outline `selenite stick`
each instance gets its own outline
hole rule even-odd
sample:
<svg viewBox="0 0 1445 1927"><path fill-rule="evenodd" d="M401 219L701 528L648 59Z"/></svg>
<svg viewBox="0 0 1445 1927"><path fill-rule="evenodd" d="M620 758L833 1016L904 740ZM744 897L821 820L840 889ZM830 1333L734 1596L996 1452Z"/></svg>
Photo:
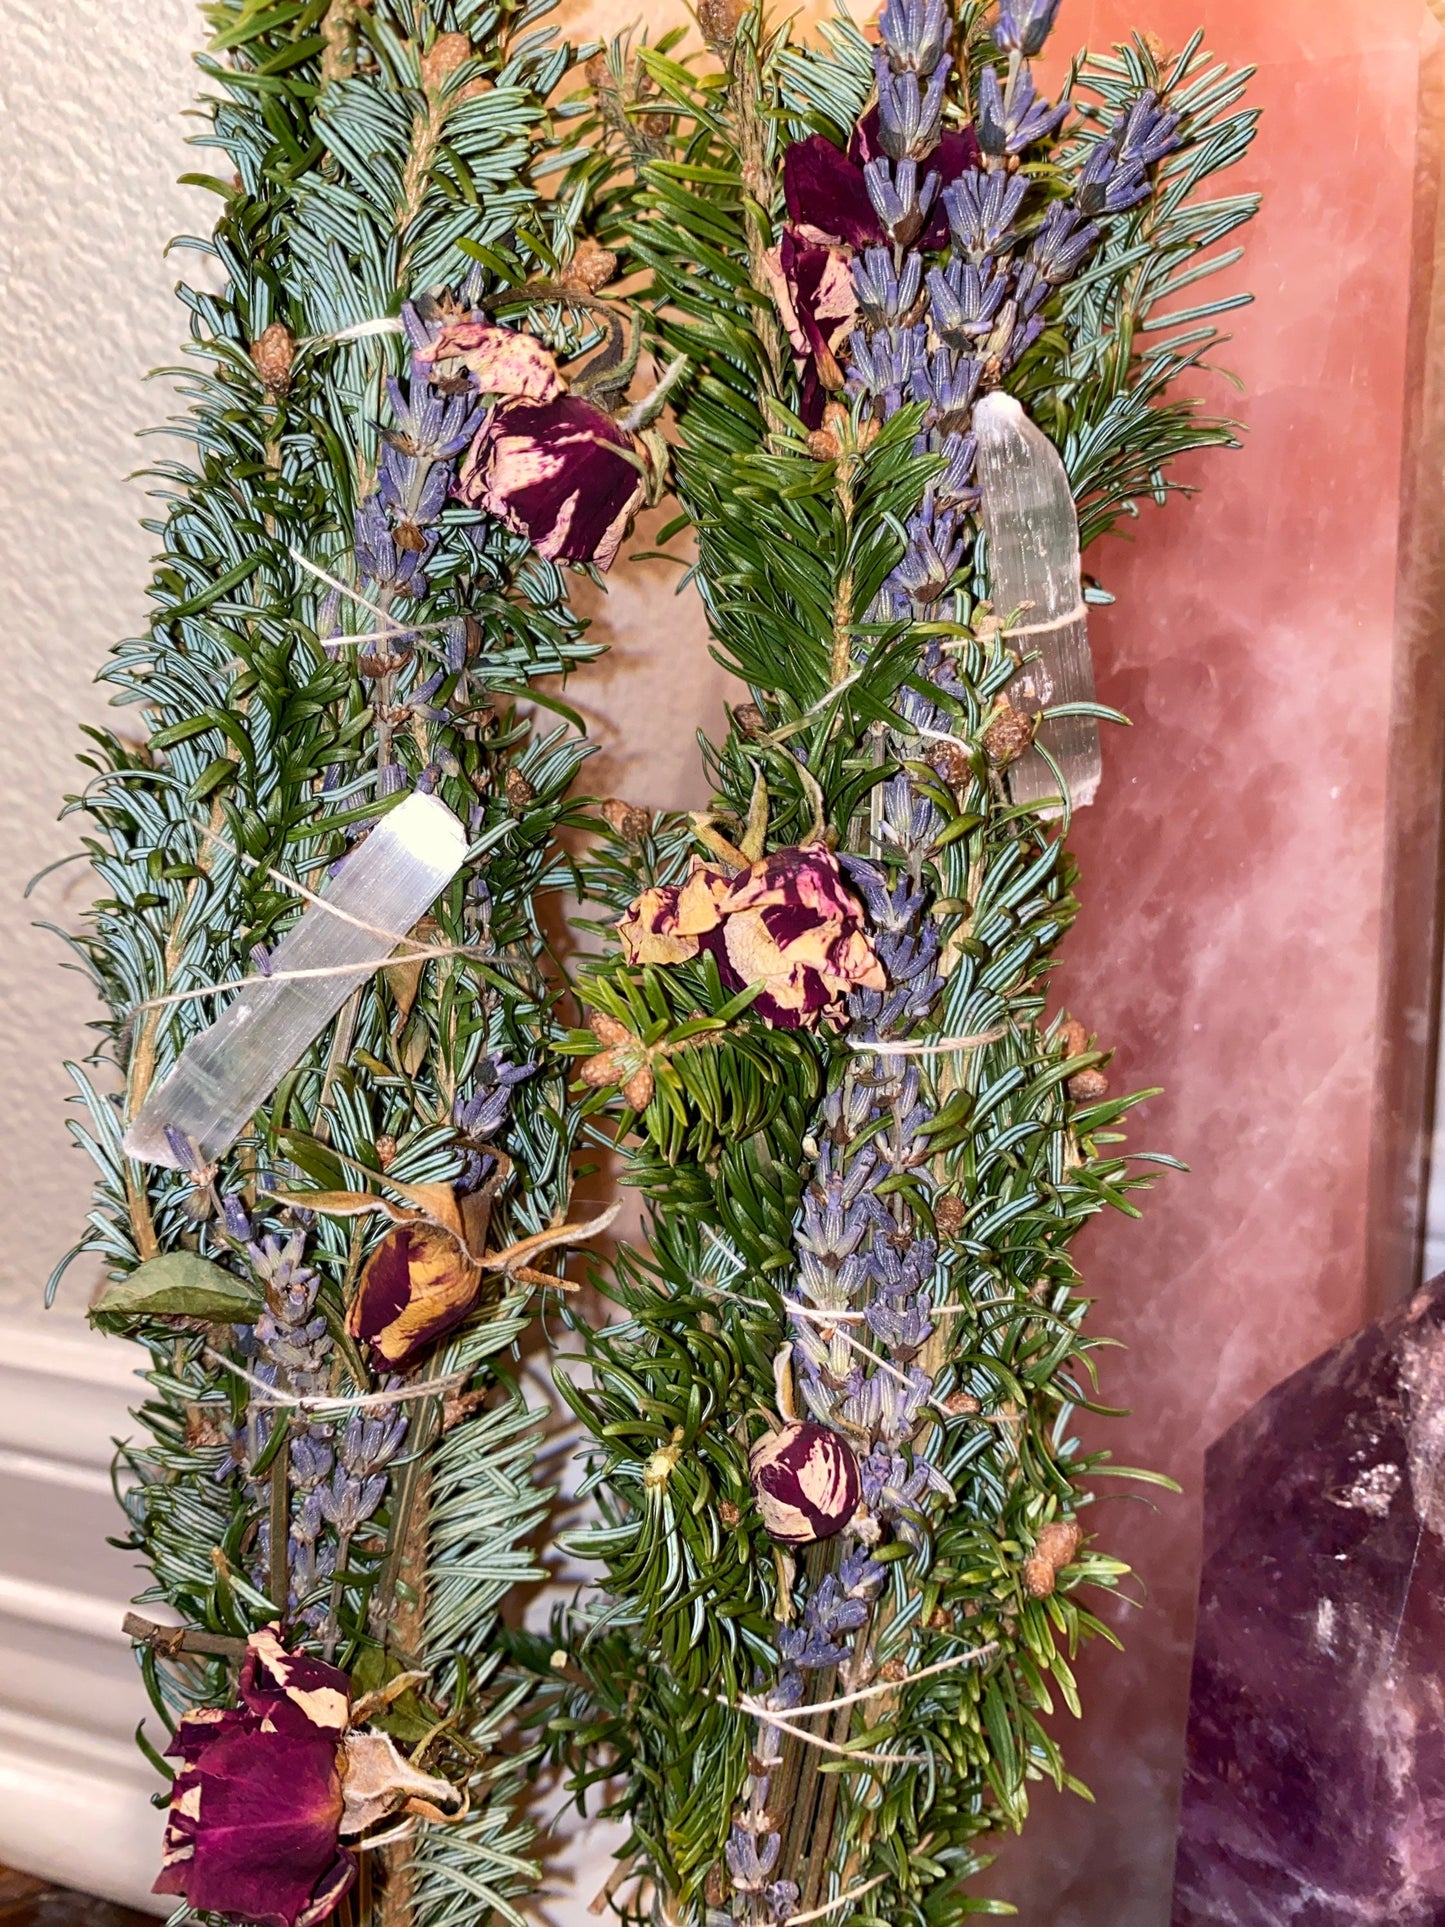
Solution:
<svg viewBox="0 0 1445 1927"><path fill-rule="evenodd" d="M370 973L384 964L462 866L468 842L462 823L438 798L417 792L378 821L275 949L265 979L250 982L214 1025L188 1042L173 1070L149 1095L122 1139L126 1153L139 1161L176 1169L213 1162L236 1140L256 1111Z"/></svg>
<svg viewBox="0 0 1445 1927"><path fill-rule="evenodd" d="M1034 715L1057 705L1095 701L1094 678L1082 592L1078 522L1069 480L1058 450L1012 396L996 391L979 400L973 411L982 516L986 533L989 594L995 616L1010 623L1005 638L1023 666L1007 691L1010 704L1023 714ZM1091 715L1050 718L1039 725L1034 741L1048 749L1063 776L1073 808L1093 802L1102 772L1098 723ZM1038 749L1032 747L1008 768L1009 791L1015 803L1036 803L1059 794L1059 781Z"/></svg>

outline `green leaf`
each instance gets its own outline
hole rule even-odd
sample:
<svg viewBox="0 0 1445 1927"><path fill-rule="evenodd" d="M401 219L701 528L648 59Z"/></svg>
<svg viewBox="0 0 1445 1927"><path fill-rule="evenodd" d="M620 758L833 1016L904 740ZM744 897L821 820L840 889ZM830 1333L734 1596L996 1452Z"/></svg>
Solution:
<svg viewBox="0 0 1445 1927"><path fill-rule="evenodd" d="M143 1263L125 1278L109 1283L89 1313L92 1322L104 1328L117 1328L144 1317L190 1317L217 1323L252 1322L262 1307L260 1288L193 1252L181 1250L167 1253Z"/></svg>

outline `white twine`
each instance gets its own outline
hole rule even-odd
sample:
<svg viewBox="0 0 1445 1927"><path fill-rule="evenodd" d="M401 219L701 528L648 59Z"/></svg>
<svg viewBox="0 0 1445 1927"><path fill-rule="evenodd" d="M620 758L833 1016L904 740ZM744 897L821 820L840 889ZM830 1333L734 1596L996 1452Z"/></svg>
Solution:
<svg viewBox="0 0 1445 1927"><path fill-rule="evenodd" d="M1004 627L1001 633L1007 636L1045 635L1082 619L1087 620L1087 607L1080 599L1067 613L1047 622Z"/></svg>
<svg viewBox="0 0 1445 1927"><path fill-rule="evenodd" d="M1001 1040L1007 1033L1003 1028L980 1033L948 1037L931 1041L870 1041L850 1038L848 1042L850 1049L860 1054L930 1056L976 1049Z"/></svg>
<svg viewBox="0 0 1445 1927"><path fill-rule="evenodd" d="M413 633L413 626L403 623L390 615L389 611L360 593L305 556L296 546L290 545L288 551L294 561L303 569L389 626L388 633L392 635Z"/></svg>
<svg viewBox="0 0 1445 1927"><path fill-rule="evenodd" d="M403 334L406 330L401 316L372 318L354 323L333 332L303 337L297 344L298 348L307 348L345 343L377 336Z"/></svg>
<svg viewBox="0 0 1445 1927"><path fill-rule="evenodd" d="M851 1904L887 1881L891 1877L886 1873L875 1877L859 1887L850 1890L830 1902L803 1913L789 1915L782 1927L804 1927L804 1923L816 1921L834 1913Z"/></svg>
<svg viewBox="0 0 1445 1927"><path fill-rule="evenodd" d="M858 1751L793 1726L783 1717L766 1709L746 1695L736 1706L723 1695L713 1695L716 1702L735 1712L747 1714L795 1739L832 1754L844 1756L853 1763L875 1765L928 1764L931 1756L903 1754L878 1754ZM802 1715L811 1709L800 1709Z"/></svg>
<svg viewBox="0 0 1445 1927"><path fill-rule="evenodd" d="M396 1390L344 1397L329 1395L296 1395L267 1383L224 1354L207 1346L205 1356L242 1380L262 1396L254 1402L267 1406L328 1414L375 1408L445 1393L458 1388L470 1378L472 1372L463 1370Z"/></svg>
<svg viewBox="0 0 1445 1927"><path fill-rule="evenodd" d="M132 1012L165 1008L230 992L274 983L333 978L341 976L371 976L394 961L417 962L453 956L468 956L480 961L490 959L488 954L468 945L452 945L430 949L395 960L365 961L356 963L277 970L196 987L144 1000L132 1006Z"/></svg>
<svg viewBox="0 0 1445 1927"><path fill-rule="evenodd" d="M925 1667L896 1681L879 1680L868 1686L835 1698L788 1710L783 1717L802 1720L819 1713L837 1711L865 1701L899 1691L927 1679L955 1669L960 1666L991 1657L999 1651L999 1645L996 1640ZM756 1710L752 1695L744 1695L739 1706L750 1712Z"/></svg>

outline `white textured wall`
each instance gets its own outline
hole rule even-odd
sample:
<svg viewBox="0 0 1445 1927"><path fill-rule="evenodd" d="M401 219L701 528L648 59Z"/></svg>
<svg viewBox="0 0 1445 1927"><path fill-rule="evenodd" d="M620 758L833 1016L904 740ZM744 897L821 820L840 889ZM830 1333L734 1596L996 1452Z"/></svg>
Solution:
<svg viewBox="0 0 1445 1927"><path fill-rule="evenodd" d="M65 954L55 938L30 926L36 917L66 925L92 890L85 865L74 864L43 881L26 904L20 897L31 874L77 847L73 829L55 820L64 793L77 787L78 722L103 715L105 695L91 685L110 643L142 624L150 538L138 527L143 493L123 480L144 458L134 434L164 413L165 394L145 373L175 359L182 317L171 292L179 270L162 257L171 236L208 215L206 194L175 185L179 172L206 164L186 151L183 113L194 97L195 10L192 0L0 0L0 489L0 920L0 1089L4 1095L4 1156L0 1168L0 1308L32 1312L45 1277L84 1216L89 1165L64 1133L65 1059L85 1051L93 1005L84 979L59 969ZM82 1306L89 1280L76 1269L65 1300L72 1314Z"/></svg>

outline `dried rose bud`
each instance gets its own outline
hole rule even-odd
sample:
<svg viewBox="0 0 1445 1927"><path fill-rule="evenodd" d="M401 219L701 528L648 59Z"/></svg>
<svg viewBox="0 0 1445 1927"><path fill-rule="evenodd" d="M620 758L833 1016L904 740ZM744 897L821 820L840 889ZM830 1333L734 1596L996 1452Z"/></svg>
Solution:
<svg viewBox="0 0 1445 1927"><path fill-rule="evenodd" d="M536 796L536 789L518 768L511 766L506 773L504 785L508 801L514 809L523 809L532 803Z"/></svg>
<svg viewBox="0 0 1445 1927"><path fill-rule="evenodd" d="M571 259L561 275L561 285L571 291L594 294L607 285L616 275L619 260L616 254L590 237L585 237L577 243Z"/></svg>
<svg viewBox="0 0 1445 1927"><path fill-rule="evenodd" d="M267 395L274 399L284 395L289 389L296 348L295 337L283 322L277 321L270 324L250 346L250 357Z"/></svg>
<svg viewBox="0 0 1445 1927"><path fill-rule="evenodd" d="M1019 758L1032 744L1036 720L1015 710L1005 697L1000 697L995 708L993 720L983 734L982 743L989 760L998 767L1006 766Z"/></svg>
<svg viewBox="0 0 1445 1927"><path fill-rule="evenodd" d="M1077 1019L1069 1018L1061 1025L1057 1034L1057 1040L1067 1059L1081 1054L1087 1050L1089 1041L1089 1034L1086 1027Z"/></svg>
<svg viewBox="0 0 1445 1927"><path fill-rule="evenodd" d="M697 24L705 42L710 49L721 56L726 56L731 50L740 21L747 10L746 0L698 0L696 11Z"/></svg>
<svg viewBox="0 0 1445 1927"><path fill-rule="evenodd" d="M1024 1586L1030 1597L1040 1599L1050 1596L1055 1590L1058 1574L1074 1560L1082 1540L1082 1530L1076 1520L1062 1520L1049 1523L1039 1532L1033 1551L1024 1567Z"/></svg>
<svg viewBox="0 0 1445 1927"><path fill-rule="evenodd" d="M1075 1103L1086 1104L1098 1102L1108 1093L1109 1080L1103 1071L1096 1067L1081 1070L1068 1079L1066 1087L1069 1096Z"/></svg>
<svg viewBox="0 0 1445 1927"><path fill-rule="evenodd" d="M755 1445L750 1460L751 1485L767 1533L780 1544L807 1544L832 1537L843 1529L857 1510L861 1495L861 1478L857 1459L843 1436L817 1423L795 1421Z"/></svg>
<svg viewBox="0 0 1445 1927"><path fill-rule="evenodd" d="M970 758L965 745L951 740L931 742L926 752L926 761L945 784L954 789L960 789L970 780L972 773Z"/></svg>
<svg viewBox="0 0 1445 1927"><path fill-rule="evenodd" d="M196 1710L182 1717L166 1751L177 1763L163 1848L162 1871L152 1891L183 1898L194 1911L282 1923L319 1922L332 1912L356 1879L356 1859L340 1843L345 1815L342 1750L351 1717L351 1684L345 1673L321 1660L283 1648L276 1625L250 1635L238 1682L239 1706Z"/></svg>
<svg viewBox="0 0 1445 1927"><path fill-rule="evenodd" d="M601 804L600 813L612 829L628 843L639 844L650 834L652 827L652 814L644 809L617 798L609 798Z"/></svg>
<svg viewBox="0 0 1445 1927"><path fill-rule="evenodd" d="M376 1370L403 1369L433 1343L464 1321L476 1304L483 1283L480 1269L469 1261L454 1236L438 1226L419 1221L400 1225L391 1231L366 1264L346 1319L349 1335L369 1346Z"/></svg>
<svg viewBox="0 0 1445 1927"><path fill-rule="evenodd" d="M836 435L830 429L820 428L811 431L807 438L808 453L814 459L820 462L837 459L841 453L841 446Z"/></svg>

